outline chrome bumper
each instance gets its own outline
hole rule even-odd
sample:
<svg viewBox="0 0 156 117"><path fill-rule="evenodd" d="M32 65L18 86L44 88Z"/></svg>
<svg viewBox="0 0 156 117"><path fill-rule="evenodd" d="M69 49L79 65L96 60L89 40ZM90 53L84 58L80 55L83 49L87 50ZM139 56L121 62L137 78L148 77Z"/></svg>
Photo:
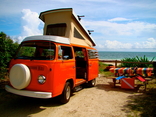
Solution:
<svg viewBox="0 0 156 117"><path fill-rule="evenodd" d="M30 97L39 98L52 98L52 93L50 92L41 92L33 91L23 90L19 90L15 89L8 85L5 85L5 90L11 93L17 94L18 95Z"/></svg>

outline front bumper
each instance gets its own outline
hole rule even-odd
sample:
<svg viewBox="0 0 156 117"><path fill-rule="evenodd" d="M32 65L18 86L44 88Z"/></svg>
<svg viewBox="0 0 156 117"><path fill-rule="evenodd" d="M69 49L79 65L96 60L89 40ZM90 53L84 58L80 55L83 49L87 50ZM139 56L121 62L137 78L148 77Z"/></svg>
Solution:
<svg viewBox="0 0 156 117"><path fill-rule="evenodd" d="M52 98L52 93L50 92L39 92L35 91L21 90L15 89L8 85L5 85L5 90L11 93L17 94L18 95L30 97L39 98Z"/></svg>

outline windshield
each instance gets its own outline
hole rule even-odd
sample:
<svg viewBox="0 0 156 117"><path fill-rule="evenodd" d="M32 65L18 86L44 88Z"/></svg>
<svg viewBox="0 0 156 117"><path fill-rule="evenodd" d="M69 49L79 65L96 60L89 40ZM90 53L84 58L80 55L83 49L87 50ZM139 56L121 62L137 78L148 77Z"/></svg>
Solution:
<svg viewBox="0 0 156 117"><path fill-rule="evenodd" d="M49 42L23 42L20 46L17 53L15 58L18 59L28 59L43 60L53 60L55 56L55 45L53 43Z"/></svg>

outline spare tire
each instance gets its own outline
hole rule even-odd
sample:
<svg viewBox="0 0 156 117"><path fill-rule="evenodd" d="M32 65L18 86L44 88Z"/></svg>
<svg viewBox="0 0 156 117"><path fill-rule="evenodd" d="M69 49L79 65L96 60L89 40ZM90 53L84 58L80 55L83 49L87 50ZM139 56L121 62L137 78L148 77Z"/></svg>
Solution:
<svg viewBox="0 0 156 117"><path fill-rule="evenodd" d="M10 82L13 87L17 89L21 89L26 88L29 84L31 80L31 74L29 69L26 65L22 64L15 64L11 69L9 74Z"/></svg>

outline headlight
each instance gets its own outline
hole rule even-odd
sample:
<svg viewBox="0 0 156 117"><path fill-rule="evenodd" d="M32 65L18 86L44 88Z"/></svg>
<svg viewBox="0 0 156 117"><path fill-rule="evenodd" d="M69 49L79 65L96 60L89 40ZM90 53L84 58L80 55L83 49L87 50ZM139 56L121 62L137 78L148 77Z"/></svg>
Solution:
<svg viewBox="0 0 156 117"><path fill-rule="evenodd" d="M41 84L45 83L46 79L46 77L42 75L38 76L38 82Z"/></svg>

